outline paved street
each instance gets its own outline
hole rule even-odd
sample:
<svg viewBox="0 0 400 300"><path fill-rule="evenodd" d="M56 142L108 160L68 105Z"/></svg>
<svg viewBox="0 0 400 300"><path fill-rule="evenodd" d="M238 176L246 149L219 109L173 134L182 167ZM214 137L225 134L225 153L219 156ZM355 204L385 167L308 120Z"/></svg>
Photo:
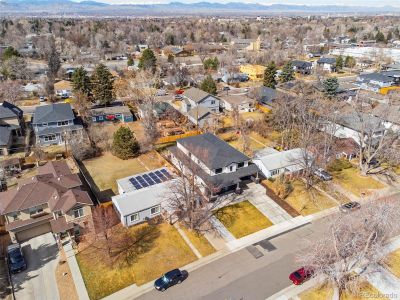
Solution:
<svg viewBox="0 0 400 300"><path fill-rule="evenodd" d="M47 234L36 237L22 244L23 253L27 262L28 269L25 271L12 276L13 285L15 290L15 296L16 300L55 300L59 299L59 295L55 278L55 271L58 261L58 248L52 234L48 232Z"/></svg>
<svg viewBox="0 0 400 300"><path fill-rule="evenodd" d="M178 286L173 287L162 293L154 290L138 298L143 300L148 299L172 299L176 300L197 299L213 299L218 300L225 299L236 300L234 299L251 300L264 299L289 286L291 283L287 277L297 266L295 260L296 253L304 244L304 239L316 240L320 238L326 226L326 220L319 220L317 221L286 233L280 235L260 242L254 248L254 245L234 253L228 255L212 263L198 269L190 273L188 279Z"/></svg>

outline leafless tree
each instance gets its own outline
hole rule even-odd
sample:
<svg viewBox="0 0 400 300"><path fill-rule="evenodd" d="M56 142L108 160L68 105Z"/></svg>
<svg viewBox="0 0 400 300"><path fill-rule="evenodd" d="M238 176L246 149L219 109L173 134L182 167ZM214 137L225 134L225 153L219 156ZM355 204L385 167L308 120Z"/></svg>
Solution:
<svg viewBox="0 0 400 300"><path fill-rule="evenodd" d="M0 102L6 101L12 104L13 104L17 103L15 102L21 99L22 93L20 82L11 80L7 80L5 81L0 81Z"/></svg>
<svg viewBox="0 0 400 300"><path fill-rule="evenodd" d="M341 213L332 217L325 233L318 241L310 241L308 247L298 255L297 259L299 263L309 268L314 270L315 274L328 283L333 285L336 291L336 299L346 291L353 292L359 292L360 284L363 280L363 276L375 271L374 267L383 260L387 252L385 249L390 239L399 234L400 227L397 221L400 216L400 212L398 201L392 198L390 199L374 199L362 206L360 210L350 213Z"/></svg>

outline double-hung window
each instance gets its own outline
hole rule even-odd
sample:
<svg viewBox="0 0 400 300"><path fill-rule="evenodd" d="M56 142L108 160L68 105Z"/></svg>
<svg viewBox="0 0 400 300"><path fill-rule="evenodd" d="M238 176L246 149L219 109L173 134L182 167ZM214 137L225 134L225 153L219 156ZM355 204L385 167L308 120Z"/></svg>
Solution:
<svg viewBox="0 0 400 300"><path fill-rule="evenodd" d="M84 216L84 211L82 207L81 207L79 208L78 208L73 211L74 215L74 218L79 218Z"/></svg>
<svg viewBox="0 0 400 300"><path fill-rule="evenodd" d="M160 211L160 205L158 205L153 207L150 209L150 211L151 215L158 214Z"/></svg>
<svg viewBox="0 0 400 300"><path fill-rule="evenodd" d="M135 222L139 220L139 214L137 213L133 213L135 214L130 215L130 220L131 222Z"/></svg>

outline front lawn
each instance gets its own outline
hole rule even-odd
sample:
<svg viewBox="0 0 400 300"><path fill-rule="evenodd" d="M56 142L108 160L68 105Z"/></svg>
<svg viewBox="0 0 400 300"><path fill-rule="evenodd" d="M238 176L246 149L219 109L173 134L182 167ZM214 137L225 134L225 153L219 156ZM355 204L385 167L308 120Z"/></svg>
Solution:
<svg viewBox="0 0 400 300"><path fill-rule="evenodd" d="M214 248L203 235L197 233L182 226L180 228L183 230L189 239L200 253L203 257L211 254L215 252L216 251Z"/></svg>
<svg viewBox="0 0 400 300"><path fill-rule="evenodd" d="M393 274L399 278L400 278L400 250L396 250L388 255L389 256L385 259L385 263L387 267Z"/></svg>
<svg viewBox="0 0 400 300"><path fill-rule="evenodd" d="M153 225L150 232L151 236L151 240L147 240L145 245L140 245L142 253L133 264L127 265L122 257L109 265L104 258L105 253L102 249L101 241L97 240L95 244L88 247L77 255L78 263L88 292L91 299L100 299L132 284L140 285L153 280L172 269L181 267L196 260L196 257L175 228L169 224L163 223L159 225ZM134 234L141 230L149 230L150 225L146 224L130 227L131 234Z"/></svg>
<svg viewBox="0 0 400 300"><path fill-rule="evenodd" d="M245 154L251 155L253 153L266 147L272 147L276 144L267 138L262 137L261 135L253 131L251 132L250 132L248 136L249 140L249 144L250 152ZM228 143L233 147L238 150L242 152L243 150L243 146L244 142L242 136L238 134L234 131L230 131L222 134L219 134L219 137Z"/></svg>
<svg viewBox="0 0 400 300"><path fill-rule="evenodd" d="M378 299L387 299L384 297L379 297L380 293L377 289L367 282L363 282L358 293L354 294L347 292L340 296L340 300L361 300L369 298ZM298 295L301 300L319 300L328 299L326 300L332 299L333 291L332 287L326 285L322 285L322 286L311 289L302 293Z"/></svg>
<svg viewBox="0 0 400 300"><path fill-rule="evenodd" d="M97 186L100 192L111 189L116 194L118 192L116 180L132 175L144 172L153 169L161 167L163 162L156 153L152 152L144 154L136 158L125 160L120 159L114 156L108 151L101 156L83 161L84 165Z"/></svg>
<svg viewBox="0 0 400 300"><path fill-rule="evenodd" d="M359 171L355 168L351 167L351 168L344 169L338 172L333 172L332 174L334 178L333 182L338 184L348 191L352 193L358 197L362 195L362 193L368 194L371 190L375 190L380 189L385 187L383 184L368 176L362 176Z"/></svg>
<svg viewBox="0 0 400 300"><path fill-rule="evenodd" d="M254 206L248 201L244 201L239 203L238 203L221 208L217 211L216 216L223 225L232 233L234 237L239 238L253 233L266 228L274 224L267 218Z"/></svg>
<svg viewBox="0 0 400 300"><path fill-rule="evenodd" d="M303 181L299 180L289 182L292 189L288 196L284 200L299 213L304 216L316 213L336 205L338 205L330 199L325 196L317 190L313 188L307 190ZM264 183L273 190L275 194L280 194L277 192L278 186L278 179L273 182L265 179Z"/></svg>

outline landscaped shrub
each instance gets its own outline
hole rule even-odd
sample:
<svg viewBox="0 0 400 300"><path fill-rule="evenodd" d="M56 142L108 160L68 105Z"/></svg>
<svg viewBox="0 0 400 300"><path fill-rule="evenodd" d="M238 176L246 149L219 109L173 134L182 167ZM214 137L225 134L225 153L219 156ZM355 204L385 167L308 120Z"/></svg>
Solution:
<svg viewBox="0 0 400 300"><path fill-rule="evenodd" d="M119 158L123 159L127 159L135 157L139 155L140 147L138 142L133 135L132 131L126 127L120 127L114 134L112 149L113 155Z"/></svg>
<svg viewBox="0 0 400 300"><path fill-rule="evenodd" d="M330 163L327 168L328 171L331 172L339 172L345 169L351 168L352 167L351 163L347 160L343 159L336 159Z"/></svg>

